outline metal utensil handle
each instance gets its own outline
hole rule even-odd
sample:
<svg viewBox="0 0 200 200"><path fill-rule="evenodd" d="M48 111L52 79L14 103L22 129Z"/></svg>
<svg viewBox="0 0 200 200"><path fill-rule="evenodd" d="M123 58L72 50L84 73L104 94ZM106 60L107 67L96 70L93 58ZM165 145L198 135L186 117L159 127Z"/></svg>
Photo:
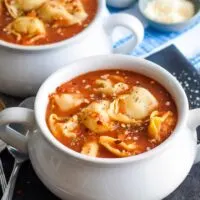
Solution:
<svg viewBox="0 0 200 200"><path fill-rule="evenodd" d="M1 159L0 157L0 181L3 193L5 192L7 186L7 182L5 176L3 166Z"/></svg>
<svg viewBox="0 0 200 200"><path fill-rule="evenodd" d="M12 200L14 190L15 186L15 184L17 177L18 173L22 163L15 162L13 170L8 184L1 200Z"/></svg>

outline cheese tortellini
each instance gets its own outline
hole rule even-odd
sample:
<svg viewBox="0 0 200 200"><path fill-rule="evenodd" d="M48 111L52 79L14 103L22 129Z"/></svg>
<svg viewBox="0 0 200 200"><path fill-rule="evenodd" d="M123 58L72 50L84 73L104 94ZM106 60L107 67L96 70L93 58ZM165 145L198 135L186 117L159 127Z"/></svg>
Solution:
<svg viewBox="0 0 200 200"><path fill-rule="evenodd" d="M99 148L99 146L97 142L87 142L87 143L83 145L81 153L85 155L91 156L92 157L97 157L98 152Z"/></svg>
<svg viewBox="0 0 200 200"><path fill-rule="evenodd" d="M16 18L22 15L23 13L23 11L20 7L17 1L16 0L12 1L14 0L4 0L5 5L10 15L14 18Z"/></svg>
<svg viewBox="0 0 200 200"><path fill-rule="evenodd" d="M101 101L92 102L90 105L83 109L80 115L81 119L81 122L90 130L97 133L100 133L113 130L114 129L114 125L112 121L111 121L107 111L109 107L110 104L109 101L103 100L99 100Z"/></svg>
<svg viewBox="0 0 200 200"><path fill-rule="evenodd" d="M129 86L126 84L122 82L115 83L115 84L109 79L97 79L96 82L95 82L98 88L95 88L95 91L101 93L108 95L116 95L127 90L128 88L129 90Z"/></svg>
<svg viewBox="0 0 200 200"><path fill-rule="evenodd" d="M58 1L50 0L41 6L38 10L38 16L44 21L50 23L52 23L56 21L63 20L65 21L65 25L69 26L70 25L77 23L77 21L65 8L63 4Z"/></svg>
<svg viewBox="0 0 200 200"><path fill-rule="evenodd" d="M80 94L63 94L59 95L54 95L55 102L58 106L60 110L66 112L79 106L84 102L84 97Z"/></svg>
<svg viewBox="0 0 200 200"><path fill-rule="evenodd" d="M16 18L20 16L25 12L33 10L38 8L46 1L48 0L4 0L6 6L8 11L13 18Z"/></svg>
<svg viewBox="0 0 200 200"><path fill-rule="evenodd" d="M64 0L65 2L65 6L68 12L72 15L77 19L79 23L85 20L88 16L88 15L85 10L83 5L80 0Z"/></svg>
<svg viewBox="0 0 200 200"><path fill-rule="evenodd" d="M118 139L113 138L108 136L100 136L99 144L100 143L102 145L109 151L115 155L119 157L126 157L131 155L134 154L134 150L138 149L137 148L137 145L135 143L127 144L124 142Z"/></svg>
<svg viewBox="0 0 200 200"><path fill-rule="evenodd" d="M62 119L64 118L60 118L55 114L51 114L49 118L48 123L50 127L50 129L54 135L56 137L60 135L60 133L65 136L69 138L76 138L77 134L76 135L76 130L77 130L79 126L78 117L79 116L75 115L68 120Z"/></svg>
<svg viewBox="0 0 200 200"><path fill-rule="evenodd" d="M158 111L154 111L154 113L153 111L150 117L150 123L148 127L148 136L153 139L154 139L159 142L161 140L161 136L160 134L161 128L163 124L168 118L173 116L173 113L170 111L167 112L163 115L161 117Z"/></svg>
<svg viewBox="0 0 200 200"><path fill-rule="evenodd" d="M147 89L140 87L134 87L132 92L129 94L121 95L113 101L110 105L108 112L111 118L114 120L126 123L132 123L136 124L138 123L140 124L142 120L149 116L152 111L158 106L158 103L156 99Z"/></svg>
<svg viewBox="0 0 200 200"><path fill-rule="evenodd" d="M87 14L84 9L82 4L79 0L77 1L67 1L63 3L62 1L49 0L41 6L38 10L38 14L40 18L44 21L49 23L53 23L59 21L63 21L62 25L69 26L75 24L80 23L86 19L87 18Z"/></svg>
<svg viewBox="0 0 200 200"><path fill-rule="evenodd" d="M5 31L16 36L18 41L23 39L21 38L24 36L29 39L28 42L30 44L46 36L46 31L44 25L42 21L35 17L31 17L23 16L21 17L19 17L9 24L5 29Z"/></svg>
<svg viewBox="0 0 200 200"><path fill-rule="evenodd" d="M36 9L40 7L44 2L49 1L47 0L16 0L20 6L24 11L28 11Z"/></svg>

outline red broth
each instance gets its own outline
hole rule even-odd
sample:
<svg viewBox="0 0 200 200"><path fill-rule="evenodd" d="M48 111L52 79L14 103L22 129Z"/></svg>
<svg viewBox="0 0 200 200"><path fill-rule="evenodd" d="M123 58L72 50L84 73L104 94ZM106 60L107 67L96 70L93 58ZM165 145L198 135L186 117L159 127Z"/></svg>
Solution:
<svg viewBox="0 0 200 200"><path fill-rule="evenodd" d="M159 83L143 75L128 71L112 70L106 70L102 71L91 72L77 77L70 81L63 84L56 89L55 93L49 95L49 102L46 114L46 120L50 130L49 118L52 114L56 114L57 116L66 118L61 123L65 123L68 119L74 115L79 116L82 110L93 102L101 100L108 100L110 103L121 95L130 93L134 86L141 87L146 89L158 100L158 105L155 110L162 114L170 111L173 114L163 122L159 131L160 139L158 140L149 136L148 129L150 122L150 117L149 115L144 119L140 125L136 125L127 123L122 123L118 121L114 122L115 126L114 130L98 133L89 129L79 120L80 126L76 132L77 138L67 138L61 129L55 133L51 133L63 144L76 152L81 152L85 143L91 142L95 141L98 145L98 152L96 157L109 158L127 157L125 156L120 156L112 152L99 143L100 136L108 136L116 139L115 144L110 145L123 153L123 149L117 145L121 141L128 144L133 143L138 147L133 151L129 152L128 156L132 156L151 150L163 142L170 136L176 125L177 119L177 109L173 99L167 90ZM112 79L112 76L118 76L119 78L115 79L114 84L120 81L128 85L129 89L123 91L117 95L107 95L95 92L97 87L95 81L102 78L107 79ZM74 93L83 95L86 101L80 105L64 113L55 102L55 95L61 95L67 93Z"/></svg>
<svg viewBox="0 0 200 200"><path fill-rule="evenodd" d="M38 40L30 44L27 39L28 38L24 37L19 41L17 40L15 35L6 33L4 30L7 25L11 23L14 19L11 17L6 8L3 2L4 1L1 1L0 6L0 39L9 42L17 44L26 45L41 45L53 43L61 41L72 37L76 35L82 31L91 23L95 16L97 12L98 4L97 0L81 0L84 6L84 8L88 16L86 20L84 20L82 24L77 24L66 27L61 26L56 28L52 25L47 23L45 23L46 35L45 37ZM34 10L31 11L27 12L26 11L25 16L30 16L37 17L37 12ZM58 1L60 0L56 0L54 1Z"/></svg>

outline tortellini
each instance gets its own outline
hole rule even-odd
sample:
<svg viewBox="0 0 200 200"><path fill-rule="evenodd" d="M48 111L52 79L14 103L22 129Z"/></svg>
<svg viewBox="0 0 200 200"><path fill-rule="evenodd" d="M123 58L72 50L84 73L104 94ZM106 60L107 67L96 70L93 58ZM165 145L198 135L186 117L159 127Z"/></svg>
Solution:
<svg viewBox="0 0 200 200"><path fill-rule="evenodd" d="M78 21L79 23L85 20L88 16L88 15L85 10L83 5L80 0L64 0L65 2L65 6L68 12L74 16Z"/></svg>
<svg viewBox="0 0 200 200"><path fill-rule="evenodd" d="M48 1L46 0L4 0L6 6L8 11L13 18L16 18L20 16L25 12L23 11L31 11L31 10L39 8L45 1Z"/></svg>
<svg viewBox="0 0 200 200"><path fill-rule="evenodd" d="M152 111L158 106L158 103L156 99L147 89L140 87L134 87L132 92L129 94L121 95L113 101L110 105L108 112L111 118L114 120L126 123L140 124L142 120L149 116Z"/></svg>
<svg viewBox="0 0 200 200"><path fill-rule="evenodd" d="M99 100L101 101L92 102L90 105L83 109L80 115L81 119L81 122L90 130L97 133L100 133L113 130L114 129L114 125L109 116L107 110L110 104L109 101L103 100Z"/></svg>
<svg viewBox="0 0 200 200"><path fill-rule="evenodd" d="M78 117L79 116L75 115L72 117L67 121L62 118L60 118L55 114L51 114L49 118L48 123L50 127L50 129L54 135L55 137L59 135L61 135L58 133L62 133L62 136L63 135L69 138L76 138L77 134L76 135L76 131L79 127Z"/></svg>
<svg viewBox="0 0 200 200"><path fill-rule="evenodd" d="M64 125L63 128L64 128L63 130L63 134L67 137L72 138L76 138L77 134L75 133L76 131L79 127L78 117L79 116L75 115L69 119Z"/></svg>
<svg viewBox="0 0 200 200"><path fill-rule="evenodd" d="M5 5L10 15L14 18L16 18L22 15L23 13L23 11L20 7L17 1L16 0L12 1L14 0L4 0Z"/></svg>
<svg viewBox="0 0 200 200"><path fill-rule="evenodd" d="M99 148L99 146L97 142L89 142L85 144L84 145L82 148L82 149L81 153L85 155L87 155L93 157L97 157L98 152Z"/></svg>
<svg viewBox="0 0 200 200"><path fill-rule="evenodd" d="M153 111L150 117L150 123L148 127L148 135L150 138L154 139L159 142L161 140L161 136L160 134L161 128L163 124L167 119L168 118L174 115L173 114L171 111L166 112L164 115L160 116L158 115L160 115L158 111L154 111L154 113Z"/></svg>
<svg viewBox="0 0 200 200"><path fill-rule="evenodd" d="M63 94L59 95L55 95L53 98L55 99L55 103L57 104L60 110L66 112L79 106L84 102L84 97L80 94Z"/></svg>
<svg viewBox="0 0 200 200"><path fill-rule="evenodd" d="M51 114L49 117L48 121L49 127L51 131L54 135L55 136L56 136L60 133L56 132L59 130L60 132L60 126L57 126L56 123L58 122L59 118L56 114Z"/></svg>
<svg viewBox="0 0 200 200"><path fill-rule="evenodd" d="M5 28L5 31L16 36L18 41L19 41L23 38L21 37L24 36L29 39L28 42L28 43L32 43L46 36L46 31L44 25L42 21L35 17L31 17L23 16L21 17L19 17L16 19Z"/></svg>
<svg viewBox="0 0 200 200"><path fill-rule="evenodd" d="M134 154L134 151L137 150L137 145L135 143L127 144L124 142L118 139L113 138L108 136L100 136L99 143L102 145L109 151L115 155L119 157L126 157L131 155Z"/></svg>
<svg viewBox="0 0 200 200"><path fill-rule="evenodd" d="M102 93L108 95L115 95L125 91L130 87L126 84L122 82L119 82L115 84L109 79L97 79L96 82L95 82L98 88L95 89L96 92Z"/></svg>
<svg viewBox="0 0 200 200"><path fill-rule="evenodd" d="M60 2L62 1L58 1L50 0L43 4L38 10L38 14L40 18L44 21L49 23L53 23L57 21L63 21L62 25L67 26L68 26L82 22L87 16L87 13L85 13L83 7L81 3L77 3L80 1L68 1L65 3Z"/></svg>
<svg viewBox="0 0 200 200"><path fill-rule="evenodd" d="M20 6L24 11L28 11L39 8L42 4L46 2L48 0L16 0Z"/></svg>
<svg viewBox="0 0 200 200"><path fill-rule="evenodd" d="M42 6L40 8L38 11L38 14L41 19L46 22L51 23L58 20L65 20L68 26L69 25L76 23L76 21L71 14L67 12L63 4L58 1L51 0L47 2Z"/></svg>

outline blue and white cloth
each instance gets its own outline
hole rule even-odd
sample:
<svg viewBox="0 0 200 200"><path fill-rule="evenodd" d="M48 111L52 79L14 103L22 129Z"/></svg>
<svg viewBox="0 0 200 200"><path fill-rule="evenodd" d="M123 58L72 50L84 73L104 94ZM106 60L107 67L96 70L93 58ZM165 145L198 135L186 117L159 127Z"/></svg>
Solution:
<svg viewBox="0 0 200 200"><path fill-rule="evenodd" d="M145 28L145 34L143 42L130 54L132 55L141 57L145 57L162 49L171 44L174 44L190 61L199 71L200 73L200 20L200 16L197 20L191 27L186 30L182 32L174 32L166 33L157 31L149 26L148 25L144 18L139 11L138 5L136 2L131 8L124 10L109 8L110 13L118 13L123 12L134 15L135 16L141 20ZM118 30L117 34L115 34L114 42L115 41L114 47L116 47L128 41L132 38L132 35L126 30Z"/></svg>

